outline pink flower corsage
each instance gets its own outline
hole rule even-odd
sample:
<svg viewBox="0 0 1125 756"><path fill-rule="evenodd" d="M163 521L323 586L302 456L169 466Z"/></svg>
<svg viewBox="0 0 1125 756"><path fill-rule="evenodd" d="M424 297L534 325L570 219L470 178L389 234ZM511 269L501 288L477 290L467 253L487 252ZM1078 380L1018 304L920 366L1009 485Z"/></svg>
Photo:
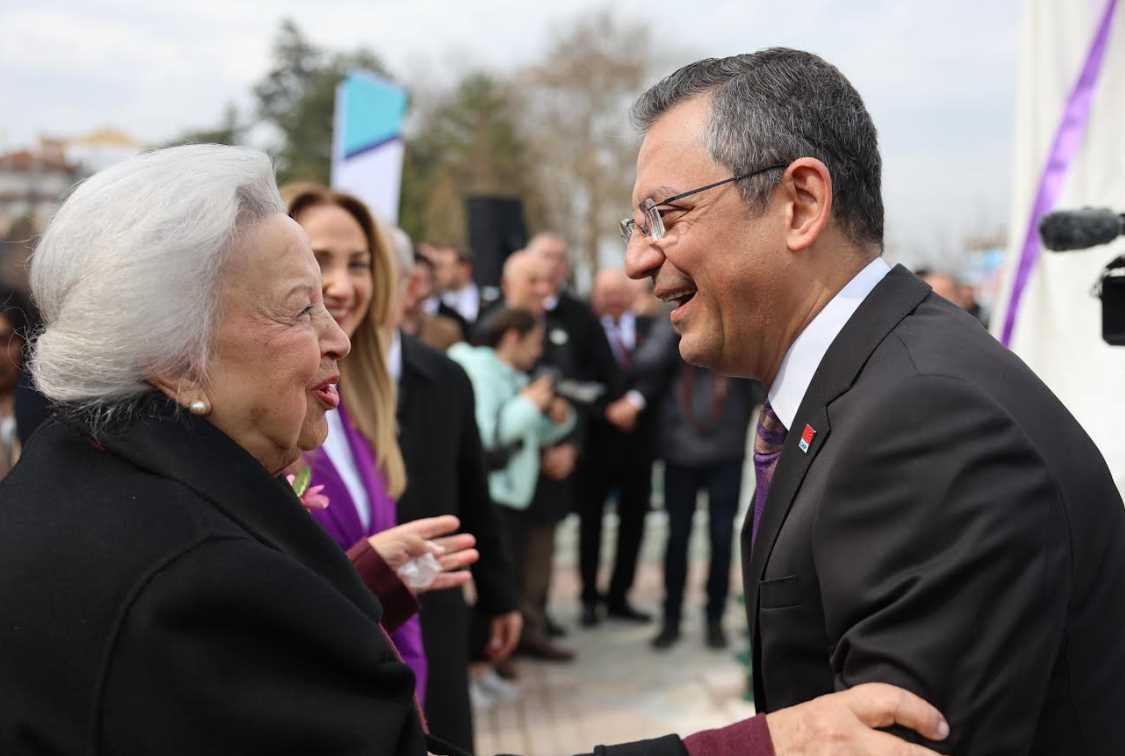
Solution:
<svg viewBox="0 0 1125 756"><path fill-rule="evenodd" d="M311 468L306 468L296 475L290 474L285 477L308 512L317 511L326 509L329 505L329 498L321 493L325 487L324 485L309 486L311 479Z"/></svg>

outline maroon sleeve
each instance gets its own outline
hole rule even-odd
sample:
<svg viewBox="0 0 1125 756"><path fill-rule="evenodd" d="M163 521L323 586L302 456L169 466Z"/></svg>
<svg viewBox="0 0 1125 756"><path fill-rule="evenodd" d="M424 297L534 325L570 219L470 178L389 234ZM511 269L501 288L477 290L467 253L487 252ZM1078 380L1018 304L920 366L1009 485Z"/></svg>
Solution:
<svg viewBox="0 0 1125 756"><path fill-rule="evenodd" d="M417 612L419 607L415 597L366 539L362 539L347 550L347 556L369 590L377 597L383 608L382 626L391 633Z"/></svg>
<svg viewBox="0 0 1125 756"><path fill-rule="evenodd" d="M690 756L732 756L739 754L746 756L775 756L765 714L761 714L722 728L701 731L684 738L683 742Z"/></svg>

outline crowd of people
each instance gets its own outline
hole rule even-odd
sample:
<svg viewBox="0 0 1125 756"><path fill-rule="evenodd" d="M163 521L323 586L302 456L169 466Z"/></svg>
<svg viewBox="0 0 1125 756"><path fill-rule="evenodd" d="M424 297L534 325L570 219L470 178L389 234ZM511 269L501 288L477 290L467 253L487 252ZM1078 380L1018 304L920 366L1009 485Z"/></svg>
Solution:
<svg viewBox="0 0 1125 756"><path fill-rule="evenodd" d="M471 697L518 693L517 654L560 664L576 659L550 603L558 525L578 515L582 624L652 623L654 652L680 643L692 526L700 492L708 498L707 646L722 649L744 457L751 450L757 486L741 539L757 703L767 713L721 729L597 749L618 754L806 753L830 743L857 753L933 753L874 728L962 753L1116 753L1125 656L1107 628L1125 611L1125 510L1097 451L1049 391L968 316L906 270L883 262L879 159L873 127L858 95L836 69L807 52L773 50L688 65L649 90L633 110L643 133L623 268L599 271L588 304L570 292L568 246L560 234L542 231L506 258L496 292L475 282L471 250L413 239L377 218L357 197L310 183L277 186L267 157L250 149L198 145L153 151L94 175L68 198L37 247L30 283L44 326L30 329L13 294L0 326L10 339L2 387L24 398L0 403L4 464L21 456L0 487L0 670L0 750L6 753L466 753L474 749ZM663 462L664 602L657 618L631 598L658 459ZM604 565L603 526L611 503L618 519L612 566ZM740 124L757 107L762 133L744 140ZM936 700L948 720L908 690Z"/></svg>

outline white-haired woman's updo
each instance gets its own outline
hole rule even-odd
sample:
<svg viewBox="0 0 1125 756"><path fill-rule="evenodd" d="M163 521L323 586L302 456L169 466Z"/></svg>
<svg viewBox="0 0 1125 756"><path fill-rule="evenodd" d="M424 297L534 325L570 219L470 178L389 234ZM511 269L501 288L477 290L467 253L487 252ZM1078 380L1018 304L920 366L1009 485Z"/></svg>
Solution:
<svg viewBox="0 0 1125 756"><path fill-rule="evenodd" d="M87 415L96 423L153 388L145 379L154 375L204 379L217 312L224 259L243 230L270 216L285 212L268 156L255 150L215 145L192 145L148 152L98 173L78 186L51 221L33 256L30 277L33 296L43 314L44 328L34 347L30 368L38 388L48 399Z"/></svg>

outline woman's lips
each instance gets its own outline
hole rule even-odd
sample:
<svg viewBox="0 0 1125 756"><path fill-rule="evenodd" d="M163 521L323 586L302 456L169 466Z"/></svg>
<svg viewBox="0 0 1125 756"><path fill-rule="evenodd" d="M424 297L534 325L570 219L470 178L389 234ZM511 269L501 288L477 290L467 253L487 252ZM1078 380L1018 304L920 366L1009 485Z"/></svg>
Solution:
<svg viewBox="0 0 1125 756"><path fill-rule="evenodd" d="M337 379L332 379L315 387L312 392L327 409L337 409L340 403L340 399L337 384Z"/></svg>

